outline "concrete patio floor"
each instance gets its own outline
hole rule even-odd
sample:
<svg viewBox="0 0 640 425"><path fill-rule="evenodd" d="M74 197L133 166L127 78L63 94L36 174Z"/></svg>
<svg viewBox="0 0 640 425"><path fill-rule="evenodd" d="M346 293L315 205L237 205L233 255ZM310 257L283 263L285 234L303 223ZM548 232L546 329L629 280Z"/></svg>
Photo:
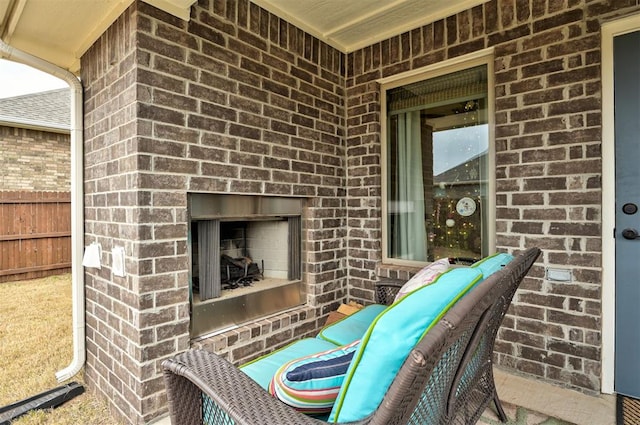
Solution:
<svg viewBox="0 0 640 425"><path fill-rule="evenodd" d="M574 390L566 389L536 380L522 377L505 372L495 368L494 373L499 396L509 420L508 425L616 425L616 411L615 396L611 395L590 396ZM493 425L500 423L492 406L483 414L479 424Z"/></svg>

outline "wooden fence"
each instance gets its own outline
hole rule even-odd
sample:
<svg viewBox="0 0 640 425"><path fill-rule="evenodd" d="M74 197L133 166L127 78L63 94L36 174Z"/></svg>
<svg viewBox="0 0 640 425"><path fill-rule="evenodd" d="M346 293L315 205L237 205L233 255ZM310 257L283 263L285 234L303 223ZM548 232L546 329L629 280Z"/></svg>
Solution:
<svg viewBox="0 0 640 425"><path fill-rule="evenodd" d="M70 192L8 191L0 191L0 283L35 278L64 273L71 271L71 209Z"/></svg>

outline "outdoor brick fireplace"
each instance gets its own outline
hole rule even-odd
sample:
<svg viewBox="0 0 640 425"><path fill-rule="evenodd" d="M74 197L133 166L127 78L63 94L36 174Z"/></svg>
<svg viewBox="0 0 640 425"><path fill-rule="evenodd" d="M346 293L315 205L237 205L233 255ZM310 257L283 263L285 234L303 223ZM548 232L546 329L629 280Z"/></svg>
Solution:
<svg viewBox="0 0 640 425"><path fill-rule="evenodd" d="M189 194L190 228L190 278L192 294L190 337L197 338L241 324L259 317L276 313L302 304L301 287L301 220L303 199L296 198L219 194Z"/></svg>
<svg viewBox="0 0 640 425"><path fill-rule="evenodd" d="M161 364L165 358L193 347L215 351L237 365L298 339L314 335L330 313L347 299L347 252L345 104L345 55L248 1L199 1L193 7L190 21L179 20L143 2L135 2L83 56L81 69L84 88L85 164L85 239L101 243L105 257L117 246L124 247L126 276L114 276L107 257L101 270L86 270L87 354L85 383L110 401L114 414L128 423L147 423L167 410ZM247 257L259 267L258 280L229 289L228 279L222 280L220 258L224 254L232 259ZM355 295L372 299L372 260L353 256L353 264L364 270L357 275ZM245 201L266 209L259 213L236 212L214 215L221 198L232 206ZM199 213L195 199L218 205ZM264 245L254 245L254 232L267 236ZM361 234L376 231L372 226L359 226ZM202 278L206 275L217 276L220 285ZM363 245L362 250L376 253L376 246ZM218 229L218 238L200 237L200 233L210 235ZM271 41L269 31L283 32ZM205 253L208 261L198 260Z"/></svg>

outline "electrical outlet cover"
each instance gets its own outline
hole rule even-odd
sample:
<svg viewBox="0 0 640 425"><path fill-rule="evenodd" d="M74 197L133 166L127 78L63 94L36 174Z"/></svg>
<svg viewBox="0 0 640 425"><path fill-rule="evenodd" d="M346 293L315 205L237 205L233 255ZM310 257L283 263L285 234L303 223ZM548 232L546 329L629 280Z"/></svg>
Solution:
<svg viewBox="0 0 640 425"><path fill-rule="evenodd" d="M85 267L101 269L101 247L99 243L94 242L86 247L82 262L82 265Z"/></svg>
<svg viewBox="0 0 640 425"><path fill-rule="evenodd" d="M115 276L124 277L125 275L125 253L123 247L113 247L112 250L112 272Z"/></svg>
<svg viewBox="0 0 640 425"><path fill-rule="evenodd" d="M572 277L571 270L567 269L551 268L547 268L546 272L548 280L562 282L572 282Z"/></svg>

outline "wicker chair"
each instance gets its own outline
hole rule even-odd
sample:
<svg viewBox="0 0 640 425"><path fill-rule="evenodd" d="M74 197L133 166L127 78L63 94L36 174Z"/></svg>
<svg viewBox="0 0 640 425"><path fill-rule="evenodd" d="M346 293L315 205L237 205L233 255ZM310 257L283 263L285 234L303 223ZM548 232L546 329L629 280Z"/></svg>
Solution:
<svg viewBox="0 0 640 425"><path fill-rule="evenodd" d="M495 390L492 366L493 345L498 328L516 290L540 253L539 249L531 248L518 256L504 268L483 281L457 302L414 348L401 368L376 411L363 420L351 424L475 424L486 407L493 400L502 420L507 420ZM271 396L250 378L227 361L212 353L200 350L191 350L164 362L163 367L172 424L297 424L321 424L325 422L300 413Z"/></svg>

